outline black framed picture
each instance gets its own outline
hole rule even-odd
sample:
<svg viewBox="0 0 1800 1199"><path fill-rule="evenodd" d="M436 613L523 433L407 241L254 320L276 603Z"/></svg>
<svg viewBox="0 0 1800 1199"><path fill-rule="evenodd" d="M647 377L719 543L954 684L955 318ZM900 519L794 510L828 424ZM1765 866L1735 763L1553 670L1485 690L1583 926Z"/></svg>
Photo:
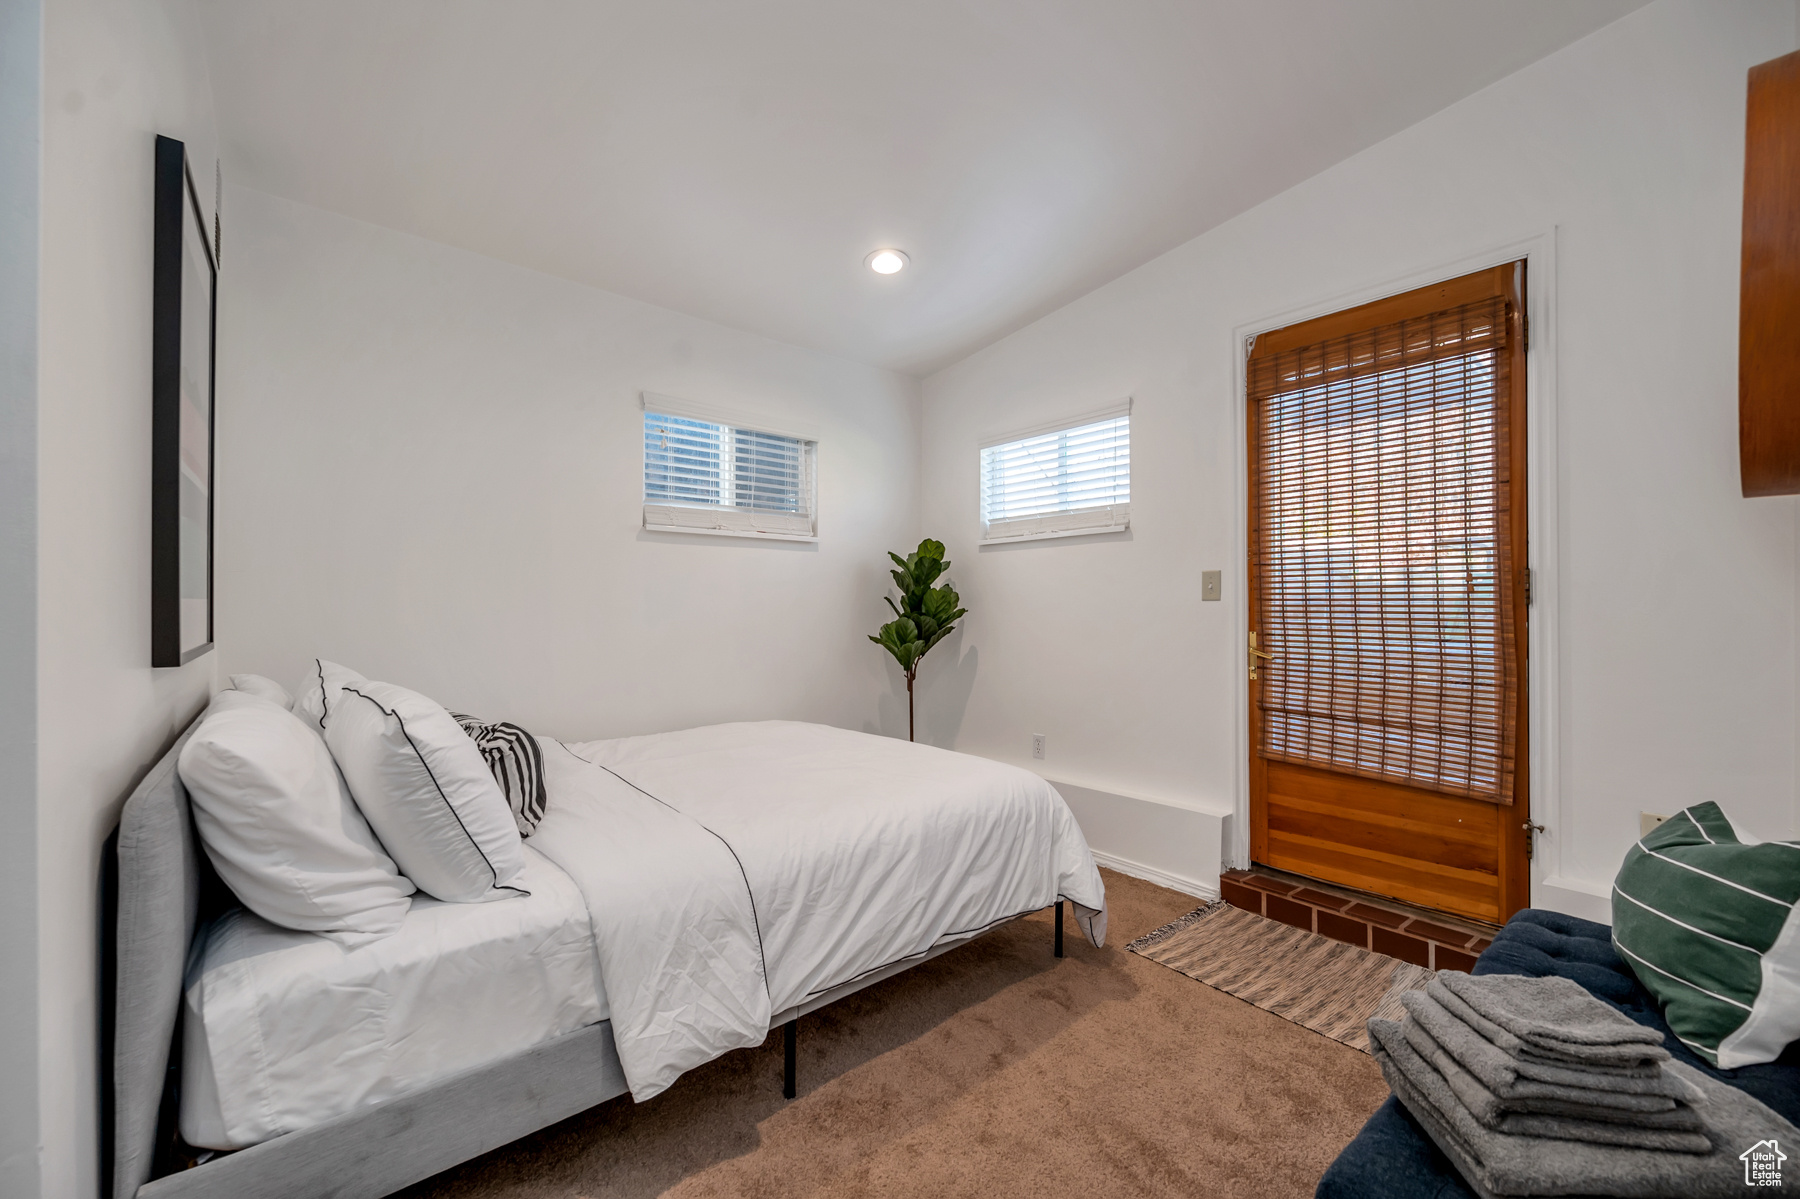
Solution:
<svg viewBox="0 0 1800 1199"><path fill-rule="evenodd" d="M159 136L155 146L152 384L153 411L152 528L152 666L182 666L213 647L214 373L217 263L181 141Z"/></svg>

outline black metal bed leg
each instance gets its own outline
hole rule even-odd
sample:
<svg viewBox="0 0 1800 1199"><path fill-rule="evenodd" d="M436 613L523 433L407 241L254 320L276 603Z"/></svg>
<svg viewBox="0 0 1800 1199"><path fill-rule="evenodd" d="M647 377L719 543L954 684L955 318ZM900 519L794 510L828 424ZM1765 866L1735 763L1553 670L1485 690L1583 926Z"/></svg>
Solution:
<svg viewBox="0 0 1800 1199"><path fill-rule="evenodd" d="M783 1097L790 1100L796 1097L797 1037L797 1019L786 1022L784 1026L784 1072Z"/></svg>
<svg viewBox="0 0 1800 1199"><path fill-rule="evenodd" d="M1060 958L1064 957L1063 940L1063 902L1059 899L1055 906L1055 936L1054 951L1055 957Z"/></svg>

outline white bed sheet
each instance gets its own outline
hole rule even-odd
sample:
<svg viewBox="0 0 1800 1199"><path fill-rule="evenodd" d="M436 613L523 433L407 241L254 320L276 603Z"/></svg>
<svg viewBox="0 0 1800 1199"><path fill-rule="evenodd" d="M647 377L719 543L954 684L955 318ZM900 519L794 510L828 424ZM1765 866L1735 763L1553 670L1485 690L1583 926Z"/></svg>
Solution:
<svg viewBox="0 0 1800 1199"><path fill-rule="evenodd" d="M317 934L280 929L241 909L225 915L212 929L187 986L180 1130L190 1145L218 1149L239 1149L387 1099L608 1018L588 908L572 879L526 843L525 896L481 904L444 903L419 894L397 934L349 951Z"/></svg>
<svg viewBox="0 0 1800 1199"><path fill-rule="evenodd" d="M737 1045L760 1043L771 1018L829 989L948 941L1066 898L1075 903L1077 923L1096 946L1104 942L1106 917L1103 885L1082 833L1060 795L1035 773L989 760L826 726L787 721L713 726L650 736L562 745L545 741L549 809L532 842L573 877L589 900L625 1076L640 1101L664 1089L684 1070ZM702 914L710 931L670 950L693 918L653 928L658 912L680 908ZM633 837L605 837L639 825L656 828L658 866L634 859ZM563 751L602 769L582 770Z"/></svg>

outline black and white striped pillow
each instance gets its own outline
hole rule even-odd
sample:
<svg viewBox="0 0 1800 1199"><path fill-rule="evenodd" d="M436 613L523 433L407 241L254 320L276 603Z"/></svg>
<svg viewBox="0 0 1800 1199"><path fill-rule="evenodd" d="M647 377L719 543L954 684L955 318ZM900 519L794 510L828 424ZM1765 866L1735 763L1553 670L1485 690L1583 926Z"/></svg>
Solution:
<svg viewBox="0 0 1800 1199"><path fill-rule="evenodd" d="M525 839L532 834L545 812L546 794L541 750L535 738L520 726L504 722L484 722L469 715L450 713L475 743L508 801L520 836Z"/></svg>

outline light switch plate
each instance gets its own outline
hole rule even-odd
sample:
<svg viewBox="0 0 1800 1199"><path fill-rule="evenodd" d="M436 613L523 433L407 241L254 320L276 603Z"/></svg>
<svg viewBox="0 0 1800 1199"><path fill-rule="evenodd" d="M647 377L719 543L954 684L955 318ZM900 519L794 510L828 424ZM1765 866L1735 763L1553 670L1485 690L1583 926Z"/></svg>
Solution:
<svg viewBox="0 0 1800 1199"><path fill-rule="evenodd" d="M1640 837L1647 835L1668 818L1667 816L1654 814L1646 812L1640 812Z"/></svg>
<svg viewBox="0 0 1800 1199"><path fill-rule="evenodd" d="M1218 570L1202 571L1202 578L1201 597L1202 601L1219 601L1222 596L1222 572Z"/></svg>

